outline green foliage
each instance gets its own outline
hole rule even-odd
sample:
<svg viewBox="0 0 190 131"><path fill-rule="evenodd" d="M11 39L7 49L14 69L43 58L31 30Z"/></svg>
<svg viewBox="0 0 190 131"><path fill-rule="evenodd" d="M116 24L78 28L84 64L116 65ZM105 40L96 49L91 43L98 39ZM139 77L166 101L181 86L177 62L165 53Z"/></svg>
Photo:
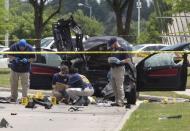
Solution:
<svg viewBox="0 0 190 131"><path fill-rule="evenodd" d="M23 38L27 39L29 43L34 44L35 33L34 28L34 15L32 6L29 3L25 2L21 2L18 0L11 0L10 11L9 29L11 40L12 38L12 43L13 43L19 39ZM52 36L52 26L53 20L54 22L56 18L53 19L52 18L46 26L45 26L43 34L43 37L50 36ZM49 6L50 7L45 7L47 8L47 12L44 12L44 19L46 19L53 11L53 9ZM23 11L24 9L24 13Z"/></svg>
<svg viewBox="0 0 190 131"><path fill-rule="evenodd" d="M155 0L154 2L154 6L155 10L150 16L146 24L141 25L141 27L144 27L148 29L144 30L143 31L140 38L137 39L138 43L162 43L162 38L159 36L164 32L166 35L168 32L168 25L173 23L172 19L161 19L156 17L167 16L171 16L173 14L171 10L172 7L164 0Z"/></svg>
<svg viewBox="0 0 190 131"><path fill-rule="evenodd" d="M148 22L143 22L145 23L141 24L141 27L143 27L141 31L141 33L140 38L137 39L137 43L162 43L162 40L160 36L161 32L160 34L160 23L158 22L161 22L156 19L156 14L152 14L150 17Z"/></svg>
<svg viewBox="0 0 190 131"><path fill-rule="evenodd" d="M190 12L190 7L189 9L190 5L190 1L188 0L163 0L165 1L172 6L172 11L174 12L178 12L176 13L181 12Z"/></svg>
<svg viewBox="0 0 190 131"><path fill-rule="evenodd" d="M34 18L33 13L29 13L29 12L27 13L23 12L22 15L18 16L16 16L15 15L14 20L18 22L14 23L12 23L14 27L11 34L13 38L17 38L21 39L22 38L28 39L30 43L33 41L29 40L34 38L33 18Z"/></svg>
<svg viewBox="0 0 190 131"><path fill-rule="evenodd" d="M0 24L4 23L4 9L5 11L4 6L4 2L1 0L0 1Z"/></svg>
<svg viewBox="0 0 190 131"><path fill-rule="evenodd" d="M94 18L92 18L92 19L87 16L85 16L81 10L79 10L75 12L74 17L79 24L79 26L80 24L83 30L83 33L90 36L102 35L103 34L105 29L104 28L103 24L100 22L99 22Z"/></svg>
<svg viewBox="0 0 190 131"><path fill-rule="evenodd" d="M4 39L5 31L8 25L9 24L5 24L7 23L7 19L5 18L8 18L7 12L6 12L4 4L4 0L0 0L0 40L3 40ZM2 41L0 41L0 44L4 44L4 42Z"/></svg>
<svg viewBox="0 0 190 131"><path fill-rule="evenodd" d="M85 16L83 12L81 11L83 10L77 10L73 15L74 19L81 27L83 31L83 34L91 36L103 35L104 33L105 28L104 27L102 23L98 21L94 18L91 18L87 16ZM65 16L68 17L72 14L69 13Z"/></svg>

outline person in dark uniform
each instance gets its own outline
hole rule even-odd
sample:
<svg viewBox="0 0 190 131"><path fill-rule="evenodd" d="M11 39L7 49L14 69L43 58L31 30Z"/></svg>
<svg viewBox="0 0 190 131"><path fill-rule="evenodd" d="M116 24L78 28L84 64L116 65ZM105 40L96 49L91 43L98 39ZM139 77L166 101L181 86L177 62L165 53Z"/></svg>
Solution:
<svg viewBox="0 0 190 131"><path fill-rule="evenodd" d="M72 67L70 70L69 75L70 75L68 83L69 87L69 88L66 89L66 91L70 98L73 102L74 105L77 105L82 106L80 105L86 106L88 105L90 101L88 100L88 96L92 96L94 92L94 90L90 82L86 77L86 76L79 74L77 69Z"/></svg>
<svg viewBox="0 0 190 131"><path fill-rule="evenodd" d="M124 98L125 96L123 83L124 83L125 65L126 63L131 62L131 58L129 54L124 53L120 53L118 52L125 51L127 50L123 48L122 48L120 44L118 43L117 38L113 37L108 42L109 46L112 52L113 50L114 52L108 59L108 63L110 64L111 68L111 85L113 89L115 97L115 103L112 103L112 106L120 106L120 107L124 106Z"/></svg>
<svg viewBox="0 0 190 131"><path fill-rule="evenodd" d="M53 91L52 92L53 96L55 96L58 102L59 101L63 102L67 104L68 104L69 100L68 102L68 96L65 90L67 89L65 88L69 88L68 87L67 83L68 85L69 75L69 70L68 66L67 66L63 64L61 64L60 67L60 72L57 73L53 75L52 84Z"/></svg>
<svg viewBox="0 0 190 131"><path fill-rule="evenodd" d="M18 83L19 79L21 80L22 90L22 97L27 97L27 93L29 86L30 79L29 81L30 69L31 63L36 60L36 58L35 54L9 54L8 56L9 58L11 71L10 74L11 92L11 99L9 99L13 102L15 102L17 101L18 93ZM34 52L34 50L32 46L27 43L25 39L21 39L19 42L14 44L10 47L10 51L13 52Z"/></svg>

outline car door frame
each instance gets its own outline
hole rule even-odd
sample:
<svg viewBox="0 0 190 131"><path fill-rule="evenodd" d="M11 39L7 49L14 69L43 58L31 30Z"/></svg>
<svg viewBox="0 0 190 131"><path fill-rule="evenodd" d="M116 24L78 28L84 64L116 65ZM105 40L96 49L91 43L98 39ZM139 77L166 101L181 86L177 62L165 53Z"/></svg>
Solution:
<svg viewBox="0 0 190 131"><path fill-rule="evenodd" d="M181 66L169 67L171 66L155 69L153 70L149 69L151 70L144 69L144 65L145 61L157 53L154 53L145 58L140 62L138 63L136 67L137 71L137 91L179 91L184 90L186 89L187 75L187 55L185 52L183 55L183 62ZM159 84L159 81L164 81L167 83L163 83ZM165 73L169 73L167 77ZM172 77L174 81L171 82ZM149 75L151 74L152 76ZM157 77L156 75L157 73ZM175 80L176 78L176 82ZM167 81L168 79L168 83ZM154 78L151 78L152 77Z"/></svg>

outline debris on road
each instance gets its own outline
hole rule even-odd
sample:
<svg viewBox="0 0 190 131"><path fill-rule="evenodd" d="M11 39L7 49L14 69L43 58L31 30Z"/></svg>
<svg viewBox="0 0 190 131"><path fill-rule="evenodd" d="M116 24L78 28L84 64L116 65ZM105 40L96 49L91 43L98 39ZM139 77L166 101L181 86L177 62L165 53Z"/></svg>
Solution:
<svg viewBox="0 0 190 131"><path fill-rule="evenodd" d="M139 97L139 100L143 100L145 104L146 103L151 102L156 102L164 104L170 104L182 102L190 102L190 99L180 98L169 97L157 96L142 95Z"/></svg>
<svg viewBox="0 0 190 131"><path fill-rule="evenodd" d="M182 118L182 115L175 115L171 116L163 116L159 117L159 120L174 119L178 119Z"/></svg>
<svg viewBox="0 0 190 131"><path fill-rule="evenodd" d="M51 109L53 105L49 100L47 97L42 98L44 99L30 98L26 106L24 107L27 108L36 108L35 104L36 105L37 104L45 107L45 109Z"/></svg>
<svg viewBox="0 0 190 131"><path fill-rule="evenodd" d="M11 115L17 115L17 113L11 113Z"/></svg>
<svg viewBox="0 0 190 131"><path fill-rule="evenodd" d="M8 97L0 97L0 103L10 103L10 101Z"/></svg>
<svg viewBox="0 0 190 131"><path fill-rule="evenodd" d="M79 109L81 108L85 108L83 107L71 107L67 110L71 112L78 111L83 111Z"/></svg>
<svg viewBox="0 0 190 131"><path fill-rule="evenodd" d="M7 127L13 128L7 121L5 118L2 118L1 122L0 123L0 128L9 128Z"/></svg>

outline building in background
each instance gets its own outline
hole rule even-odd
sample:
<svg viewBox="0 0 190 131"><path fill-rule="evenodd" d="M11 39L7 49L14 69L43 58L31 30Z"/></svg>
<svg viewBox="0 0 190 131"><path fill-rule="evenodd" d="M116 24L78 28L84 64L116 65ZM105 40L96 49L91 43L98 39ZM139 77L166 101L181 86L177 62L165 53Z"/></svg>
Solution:
<svg viewBox="0 0 190 131"><path fill-rule="evenodd" d="M172 24L169 24L168 27L168 32L166 33L162 33L162 43L171 45L172 44L182 43L186 42L190 42L190 29L189 31L190 23L190 13L183 13L185 12L177 14L172 15L172 17L162 17L162 19L172 19Z"/></svg>

